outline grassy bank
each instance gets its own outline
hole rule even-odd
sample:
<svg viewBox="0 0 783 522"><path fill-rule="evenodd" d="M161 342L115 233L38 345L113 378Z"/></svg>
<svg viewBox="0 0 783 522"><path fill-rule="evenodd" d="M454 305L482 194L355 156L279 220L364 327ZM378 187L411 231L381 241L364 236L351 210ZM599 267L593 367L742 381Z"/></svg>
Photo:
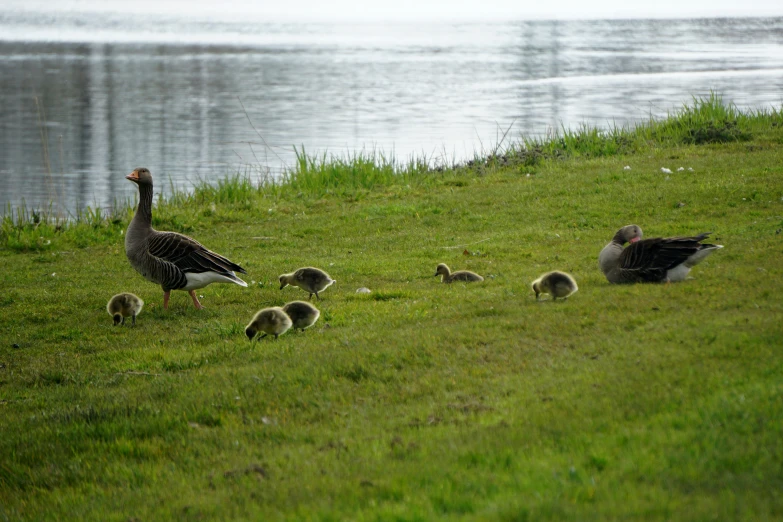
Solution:
<svg viewBox="0 0 783 522"><path fill-rule="evenodd" d="M591 130L507 147L463 165L399 164L376 157L329 160L305 156L282 184L257 186L240 177L157 204L155 226L187 233L247 268L249 288L213 285L199 292L206 310L195 311L185 293L174 293L171 310L162 311L162 292L133 271L125 258L122 233L131 214L126 211L65 224L23 213L3 220L0 282L0 520L346 520L428 520L442 518L485 520L642 519L656 520L779 519L783 514L783 409L782 302L783 284L783 119L780 112L742 114L709 99L647 126L604 133ZM649 237L711 231L724 248L692 271L693 280L671 285L608 286L597 268L597 254L618 227L638 223ZM279 289L276 276L305 264L323 267L339 282L323 293L321 320L306 333L287 333L276 341L248 342L242 330L256 309L304 297L299 289ZM573 272L581 290L566 302L536 302L528 284L550 268ZM139 294L147 303L136 328L112 326L104 307L110 295L124 290ZM438 261L485 275L485 283L441 285L433 276ZM373 290L368 296L354 293L362 285Z"/></svg>

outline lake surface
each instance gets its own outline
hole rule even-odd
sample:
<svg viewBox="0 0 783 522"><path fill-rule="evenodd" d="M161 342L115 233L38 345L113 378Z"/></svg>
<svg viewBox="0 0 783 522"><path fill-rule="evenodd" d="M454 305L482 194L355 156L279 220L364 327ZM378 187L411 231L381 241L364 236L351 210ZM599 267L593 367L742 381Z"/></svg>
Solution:
<svg viewBox="0 0 783 522"><path fill-rule="evenodd" d="M0 205L39 207L54 199L67 213L86 206L110 207L115 200L132 199L137 191L124 177L136 166L147 166L156 177L158 189L186 188L201 179L212 180L240 171L255 177L277 175L294 161L293 146L340 156L373 149L403 159L415 155L451 163L493 147L511 124L510 139L525 135L544 135L565 127L623 125L659 116L713 90L743 109L783 105L783 18L469 23L319 24L266 23L262 21L208 22L174 18L150 19L140 15L3 13L0 7Z"/></svg>

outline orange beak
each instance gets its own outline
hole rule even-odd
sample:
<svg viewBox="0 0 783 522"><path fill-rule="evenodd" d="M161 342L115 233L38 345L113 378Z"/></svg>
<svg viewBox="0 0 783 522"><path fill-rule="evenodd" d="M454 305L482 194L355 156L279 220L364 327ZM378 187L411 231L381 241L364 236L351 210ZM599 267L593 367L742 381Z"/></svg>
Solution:
<svg viewBox="0 0 783 522"><path fill-rule="evenodd" d="M631 241L628 242L633 243L638 242L641 238L639 237L635 237L629 240Z"/></svg>
<svg viewBox="0 0 783 522"><path fill-rule="evenodd" d="M137 172L135 170L125 177L127 178L126 179L133 181L138 181L139 178Z"/></svg>

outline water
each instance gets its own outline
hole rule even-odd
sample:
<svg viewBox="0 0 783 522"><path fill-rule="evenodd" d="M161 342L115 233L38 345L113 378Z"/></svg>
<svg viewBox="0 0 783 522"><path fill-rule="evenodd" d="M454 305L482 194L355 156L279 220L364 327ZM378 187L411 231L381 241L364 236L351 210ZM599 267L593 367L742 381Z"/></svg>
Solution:
<svg viewBox="0 0 783 522"><path fill-rule="evenodd" d="M713 90L742 108L779 107L783 101L783 18L737 19L466 23L320 24L197 21L177 18L149 19L142 15L82 14L38 15L0 12L0 205L44 206L53 199L68 213L88 205L108 207L116 200L132 199L136 188L123 177L138 165L150 168L160 190L189 187L200 179L212 180L238 171L274 175L293 163L293 145L302 146L308 151L339 155L376 149L397 157L426 156L434 162L462 160L493 147L511 124L510 138L543 135L561 127L624 125L661 115Z"/></svg>

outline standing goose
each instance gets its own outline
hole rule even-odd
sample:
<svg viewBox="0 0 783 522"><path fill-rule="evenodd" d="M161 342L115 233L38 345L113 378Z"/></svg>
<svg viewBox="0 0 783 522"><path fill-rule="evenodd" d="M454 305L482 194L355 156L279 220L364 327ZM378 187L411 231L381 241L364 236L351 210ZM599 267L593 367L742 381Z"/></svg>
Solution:
<svg viewBox="0 0 783 522"><path fill-rule="evenodd" d="M185 235L173 232L163 232L154 230L151 225L152 215L153 181L150 171L145 168L138 168L125 177L138 185L140 195L138 208L127 230L125 241L126 254L133 268L149 281L160 284L164 292L164 308L168 308L171 289L188 291L197 310L203 308L194 291L215 282L232 283L247 287L246 283L235 275L235 271L247 273L242 267L207 249L197 241Z"/></svg>
<svg viewBox="0 0 783 522"><path fill-rule="evenodd" d="M540 294L547 293L551 295L553 300L560 298L565 298L575 293L578 289L577 283L571 275L564 272L556 271L552 271L542 275L531 284L532 288L536 295L537 301Z"/></svg>
<svg viewBox="0 0 783 522"><path fill-rule="evenodd" d="M604 247L599 256L599 266L609 282L617 284L645 282L678 282L684 280L692 267L699 263L715 250L723 248L723 245L705 244L700 243L711 233L704 233L691 237L653 238L642 240L642 229L636 225L628 225L617 231L611 242ZM627 248L622 248L626 243L631 243Z"/></svg>
<svg viewBox="0 0 783 522"><path fill-rule="evenodd" d="M442 275L441 279L443 283L450 283L454 281L475 282L485 281L483 277L473 272L465 270L453 272L451 272L449 267L444 263L441 263L437 265L435 276Z"/></svg>
<svg viewBox="0 0 783 522"><path fill-rule="evenodd" d="M299 287L309 293L309 300L314 293L319 301L321 297L317 294L336 282L325 271L312 267L305 267L299 269L294 272L280 275L279 280L281 284L280 288L281 290L287 286L290 285Z"/></svg>

